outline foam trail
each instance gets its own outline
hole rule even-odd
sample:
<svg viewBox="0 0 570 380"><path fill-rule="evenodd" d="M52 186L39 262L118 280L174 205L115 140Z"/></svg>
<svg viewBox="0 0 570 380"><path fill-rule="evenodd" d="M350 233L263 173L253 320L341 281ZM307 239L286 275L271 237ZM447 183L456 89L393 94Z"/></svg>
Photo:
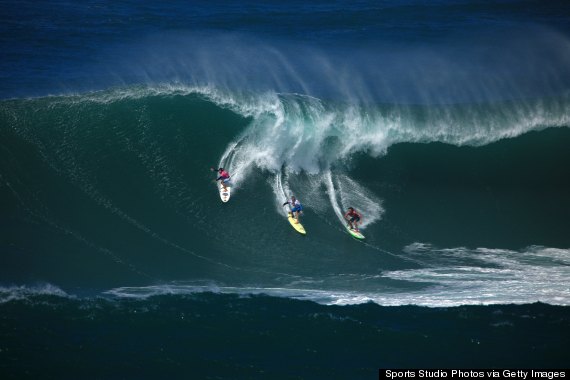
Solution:
<svg viewBox="0 0 570 380"><path fill-rule="evenodd" d="M329 169L323 177L331 205L337 217L341 224L346 225L344 217L344 211L349 207L353 207L363 214L361 227L363 228L379 220L384 210L381 206L381 201L375 199L375 197L354 181L345 175L339 175L334 177ZM345 191L344 188L349 188L351 191Z"/></svg>
<svg viewBox="0 0 570 380"><path fill-rule="evenodd" d="M280 172L275 175L273 184L272 188L275 195L275 203L277 211L280 215L286 217L286 213L283 213L283 207L281 199L287 199L289 198L288 194L291 194L291 189L290 191L289 185L286 179L283 179L283 174ZM284 175L287 176L287 174Z"/></svg>
<svg viewBox="0 0 570 380"><path fill-rule="evenodd" d="M346 175L337 175L337 181L342 209L345 210L349 207L354 207L364 213L361 223L361 227L363 228L381 219L384 210L382 207L382 201L376 198L373 193L366 189ZM345 189L350 189L350 191L345 191Z"/></svg>
<svg viewBox="0 0 570 380"><path fill-rule="evenodd" d="M344 218L344 214L340 208L337 199L337 195L334 186L331 171L327 170L324 176L324 179L326 186L329 199L336 216L341 224L346 225L345 219Z"/></svg>

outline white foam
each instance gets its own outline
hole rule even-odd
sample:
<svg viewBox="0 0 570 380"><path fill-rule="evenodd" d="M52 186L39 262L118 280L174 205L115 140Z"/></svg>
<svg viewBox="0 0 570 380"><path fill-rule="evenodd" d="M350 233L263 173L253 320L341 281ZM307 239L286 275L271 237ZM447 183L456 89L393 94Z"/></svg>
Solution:
<svg viewBox="0 0 570 380"><path fill-rule="evenodd" d="M420 256L434 265L418 269L386 271L374 276L352 275L339 275L324 282L320 279L301 279L284 286L229 286L212 283L202 284L177 283L140 287L124 287L108 290L106 294L122 298L147 298L152 296L172 294L180 295L207 292L244 295L263 294L271 296L313 301L328 305L347 305L371 302L384 306L415 305L433 307L446 307L467 305L518 304L540 302L556 305L570 305L570 250L535 246L519 251L483 248L472 249L460 248L437 249L428 244L415 243L404 248L407 255ZM338 276L354 278L360 281L337 282L336 288L329 288ZM400 286L378 281L383 279L402 281L414 286ZM354 284L361 282L366 287L361 290L355 289ZM351 284L351 289L343 288L342 283ZM377 291L371 291L371 284L377 284Z"/></svg>
<svg viewBox="0 0 570 380"><path fill-rule="evenodd" d="M440 305L519 303L540 302L563 305L570 305L570 286L568 282L570 275L570 249L562 249L533 246L521 251L482 248L468 249L463 247L443 249L434 248L428 244L415 243L406 247L404 251L410 255L421 256L424 261L430 261L433 266L428 268L390 271L382 273L386 278L417 283L431 284L425 289L415 295L422 303Z"/></svg>
<svg viewBox="0 0 570 380"><path fill-rule="evenodd" d="M16 286L0 287L0 304L15 301L29 300L37 296L56 296L58 297L73 298L58 287L51 284L40 284L42 285L30 286Z"/></svg>

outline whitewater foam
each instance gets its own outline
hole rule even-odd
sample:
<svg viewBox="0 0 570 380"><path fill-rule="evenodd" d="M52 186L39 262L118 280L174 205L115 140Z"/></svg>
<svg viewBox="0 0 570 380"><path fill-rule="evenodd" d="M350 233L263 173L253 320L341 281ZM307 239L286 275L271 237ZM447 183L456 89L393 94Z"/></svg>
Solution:
<svg viewBox="0 0 570 380"><path fill-rule="evenodd" d="M14 301L27 301L31 300L35 297L42 296L53 296L65 298L74 298L57 286L50 284L40 284L42 285L28 286L16 286L0 287L0 304L2 304Z"/></svg>
<svg viewBox="0 0 570 380"><path fill-rule="evenodd" d="M197 284L177 283L139 287L122 287L109 290L105 294L123 298L145 298L162 295L179 295L208 292L225 294L254 295L265 295L311 301L327 305L347 305L371 302L384 306L415 305L433 307L449 307L466 305L519 304L539 302L556 305L570 305L570 287L567 281L570 275L570 250L535 246L521 251L482 248L474 249L459 248L437 249L427 244L415 243L404 248L404 253L414 256L422 255L422 260L431 262L432 266L416 269L384 271L377 275L338 275L331 280L338 285L326 289L324 279L298 279L285 286L278 287L266 286L233 286L210 284L205 285ZM338 278L345 276L355 277L360 281L371 281L377 287L377 291L340 288ZM378 280L387 279L421 286L407 287L381 286ZM353 279L345 283L355 283Z"/></svg>
<svg viewBox="0 0 570 380"><path fill-rule="evenodd" d="M519 251L483 248L469 249L462 247L457 248L439 249L428 244L414 243L403 250L410 255L429 262L433 265L428 268L388 271L382 274L387 278L431 285L417 296L437 302L465 304L526 303L537 301L563 305L570 305L570 287L567 280L570 275L570 249L560 249L535 246Z"/></svg>

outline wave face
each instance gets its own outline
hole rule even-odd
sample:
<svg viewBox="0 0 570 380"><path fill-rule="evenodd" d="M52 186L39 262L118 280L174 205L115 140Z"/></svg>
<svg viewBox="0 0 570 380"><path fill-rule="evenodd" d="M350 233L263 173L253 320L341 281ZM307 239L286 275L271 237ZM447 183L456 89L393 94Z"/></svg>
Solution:
<svg viewBox="0 0 570 380"><path fill-rule="evenodd" d="M2 196L4 213L2 277L10 283L46 282L124 297L195 293L210 290L242 294L258 293L312 300L326 304L353 304L371 301L383 305L455 306L460 305L541 302L562 305L570 304L565 281L568 277L569 239L563 228L569 207L567 173L569 132L567 128L566 98L446 106L375 105L350 105L294 94L237 94L211 88L149 87L143 86L79 95L3 101L0 108L2 143ZM304 223L309 235L303 240L288 226L281 203L293 193L305 204ZM234 188L231 202L221 206L209 166L225 166L233 175ZM356 242L344 231L342 213L351 205L362 212L366 242Z"/></svg>

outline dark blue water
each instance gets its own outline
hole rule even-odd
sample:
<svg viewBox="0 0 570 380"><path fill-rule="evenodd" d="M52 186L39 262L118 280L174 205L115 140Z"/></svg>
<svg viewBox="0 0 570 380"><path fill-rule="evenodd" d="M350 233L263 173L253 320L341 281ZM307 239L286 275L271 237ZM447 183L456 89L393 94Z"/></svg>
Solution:
<svg viewBox="0 0 570 380"><path fill-rule="evenodd" d="M376 378L378 367L562 367L568 364L570 245L568 222L570 214L570 4L564 1L292 2L285 4L205 2L1 2L0 27L0 373L11 378L158 378ZM290 228L281 204L293 193L303 202L306 237ZM232 199L221 204L209 167L224 166L233 175ZM349 205L362 212L365 241L356 241L346 232L342 216Z"/></svg>

